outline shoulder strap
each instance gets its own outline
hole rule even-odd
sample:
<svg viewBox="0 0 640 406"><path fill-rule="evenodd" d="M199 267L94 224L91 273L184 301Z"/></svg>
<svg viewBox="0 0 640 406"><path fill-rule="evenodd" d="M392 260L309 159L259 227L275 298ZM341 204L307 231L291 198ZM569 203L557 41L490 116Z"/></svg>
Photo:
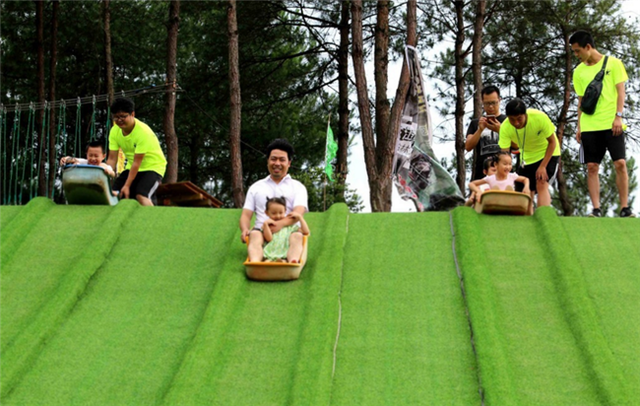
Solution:
<svg viewBox="0 0 640 406"><path fill-rule="evenodd" d="M601 67L601 71L604 71L606 68L607 63L608 59L608 56L605 56L605 57L602 68Z"/></svg>

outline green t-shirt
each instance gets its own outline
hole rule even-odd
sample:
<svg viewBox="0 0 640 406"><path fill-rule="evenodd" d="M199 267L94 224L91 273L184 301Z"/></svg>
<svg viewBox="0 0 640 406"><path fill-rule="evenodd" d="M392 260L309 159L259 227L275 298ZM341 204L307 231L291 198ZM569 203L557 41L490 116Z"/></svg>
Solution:
<svg viewBox="0 0 640 406"><path fill-rule="evenodd" d="M618 93L616 88L616 84L627 82L628 78L624 65L619 59L609 56L605 70L602 91L593 115L582 113L580 119L580 128L582 132L607 130L612 128L613 122L616 116L617 102ZM575 69L573 75L573 82L574 88L578 96L583 96L587 87L601 69L605 59L604 55L599 62L594 65L590 66L580 63Z"/></svg>
<svg viewBox="0 0 640 406"><path fill-rule="evenodd" d="M145 154L139 169L140 172L145 171L153 171L157 173L161 176L164 176L167 161L162 150L157 137L151 128L140 120L136 119L134 128L130 134L126 136L123 135L122 129L115 124L110 131L109 140L109 151L117 151L120 147L126 156L127 162L125 170L130 170L133 162L135 154Z"/></svg>
<svg viewBox="0 0 640 406"><path fill-rule="evenodd" d="M556 140L556 147L552 156L560 156L560 147L555 134L555 127L547 115L539 110L531 109L527 109L527 122L523 129L516 129L507 119L501 125L499 136L499 145L501 149L508 149L512 142L518 145L522 155L522 158L527 165L540 161L544 158L548 145L547 137L553 136Z"/></svg>

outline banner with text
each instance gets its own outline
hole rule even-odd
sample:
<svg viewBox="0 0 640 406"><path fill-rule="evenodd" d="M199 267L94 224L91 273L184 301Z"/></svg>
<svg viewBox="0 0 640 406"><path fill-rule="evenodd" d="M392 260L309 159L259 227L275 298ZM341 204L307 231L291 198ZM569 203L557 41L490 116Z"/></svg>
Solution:
<svg viewBox="0 0 640 406"><path fill-rule="evenodd" d="M412 200L418 211L445 211L456 207L464 203L464 198L454 179L440 164L435 157L432 147L432 123L428 103L425 97L419 55L414 47L406 46L406 59L410 74L410 86L406 99L396 143L394 162L393 179L400 196L405 200Z"/></svg>

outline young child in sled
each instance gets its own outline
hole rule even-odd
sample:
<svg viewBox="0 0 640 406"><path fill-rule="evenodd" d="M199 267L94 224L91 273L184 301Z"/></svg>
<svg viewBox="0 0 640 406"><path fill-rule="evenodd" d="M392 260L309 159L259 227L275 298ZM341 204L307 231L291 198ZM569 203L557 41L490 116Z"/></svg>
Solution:
<svg viewBox="0 0 640 406"><path fill-rule="evenodd" d="M274 197L267 199L265 211L269 218L263 224L263 234L266 244L263 250L264 262L283 262L296 263L300 257L303 249L303 236L310 233L307 223L299 213L293 212L287 215L298 222L293 225L285 227L275 233L271 233L271 226L277 221L286 217L286 202L284 197Z"/></svg>

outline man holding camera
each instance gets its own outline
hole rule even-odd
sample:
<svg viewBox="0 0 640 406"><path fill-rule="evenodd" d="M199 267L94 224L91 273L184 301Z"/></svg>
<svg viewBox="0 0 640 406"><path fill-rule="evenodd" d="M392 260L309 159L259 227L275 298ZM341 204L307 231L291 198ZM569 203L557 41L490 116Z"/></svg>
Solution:
<svg viewBox="0 0 640 406"><path fill-rule="evenodd" d="M474 164L472 172L472 181L483 178L483 163L485 159L496 154L500 149L498 142L501 123L508 117L500 112L500 104L501 100L499 90L496 86L491 85L483 88L481 92L483 107L485 115L479 118L472 120L467 131L467 138L465 144L466 151L474 150Z"/></svg>

